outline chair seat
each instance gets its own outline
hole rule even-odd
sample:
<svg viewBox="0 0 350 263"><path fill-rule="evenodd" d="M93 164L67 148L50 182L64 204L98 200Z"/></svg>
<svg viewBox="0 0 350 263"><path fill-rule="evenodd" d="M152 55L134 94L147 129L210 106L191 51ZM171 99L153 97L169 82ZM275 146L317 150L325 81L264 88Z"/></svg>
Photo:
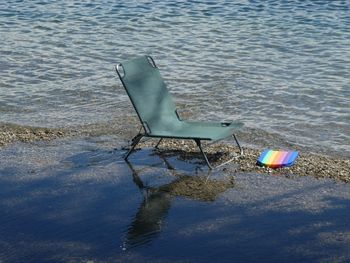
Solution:
<svg viewBox="0 0 350 263"><path fill-rule="evenodd" d="M170 138L189 139L193 139L210 140L214 141L223 139L228 137L232 135L233 130L241 128L244 124L238 122L230 123L225 123L197 122L185 121L181 121L178 125L174 126L174 125L169 126L164 124L159 127L152 129L151 133L147 134L147 136L152 137L163 137Z"/></svg>

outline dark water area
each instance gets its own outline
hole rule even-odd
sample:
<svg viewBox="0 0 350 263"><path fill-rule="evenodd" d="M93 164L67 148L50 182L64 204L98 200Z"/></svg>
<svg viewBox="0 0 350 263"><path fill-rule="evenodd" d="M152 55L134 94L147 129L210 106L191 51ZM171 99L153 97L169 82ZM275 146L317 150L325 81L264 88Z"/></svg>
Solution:
<svg viewBox="0 0 350 263"><path fill-rule="evenodd" d="M201 160L183 161L174 156L165 159L146 148L138 151L131 156L130 163L124 162L120 148L125 143L116 137L103 136L83 139L57 140L47 143L23 144L19 143L0 149L0 262L202 262L231 262L236 261L263 262L312 262L329 261L346 262L350 260L350 188L349 184L306 177L291 177L227 172L218 169L209 174L204 165L197 163Z"/></svg>
<svg viewBox="0 0 350 263"><path fill-rule="evenodd" d="M210 120L240 120L248 127L279 135L294 144L344 153L348 155L350 151L350 14L350 1L273 1L167 1L128 1L123 3L107 0L94 3L76 0L50 1L10 1L2 1L0 9L0 121L32 126L59 127L106 123L118 116L133 116L134 112L114 70L114 65L137 55L149 54L154 57L181 111L190 112L195 119Z"/></svg>

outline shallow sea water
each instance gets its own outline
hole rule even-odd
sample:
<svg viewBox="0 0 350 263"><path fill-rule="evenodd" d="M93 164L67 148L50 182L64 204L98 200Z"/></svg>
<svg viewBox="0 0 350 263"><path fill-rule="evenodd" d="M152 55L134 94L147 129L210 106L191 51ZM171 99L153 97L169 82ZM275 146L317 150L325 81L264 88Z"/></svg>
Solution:
<svg viewBox="0 0 350 263"><path fill-rule="evenodd" d="M123 143L117 137L103 137L69 140L57 140L51 143L17 144L1 149L0 156L0 262L185 262L231 262L235 261L246 262L321 262L346 262L350 260L350 223L348 219L350 204L350 185L329 180L318 180L307 177L292 177L218 172L208 173L205 168L196 170L197 161L185 162L174 157L164 159L152 153L151 149L144 149L132 155L128 164L121 159L123 151L114 149ZM234 183L213 194L203 195L204 188L226 180ZM182 183L190 179L189 191L185 191Z"/></svg>
<svg viewBox="0 0 350 263"><path fill-rule="evenodd" d="M129 1L119 2L104 0L97 3L76 0L50 1L9 1L2 2L0 9L0 121L22 124L53 127L92 123L108 122L117 116L135 114L114 71L114 64L137 55L149 54L154 57L181 111L191 112L194 118L210 120L241 120L247 126L283 136L287 141L317 149L321 148L334 150L349 157L350 147L350 5L348 1L273 1Z"/></svg>

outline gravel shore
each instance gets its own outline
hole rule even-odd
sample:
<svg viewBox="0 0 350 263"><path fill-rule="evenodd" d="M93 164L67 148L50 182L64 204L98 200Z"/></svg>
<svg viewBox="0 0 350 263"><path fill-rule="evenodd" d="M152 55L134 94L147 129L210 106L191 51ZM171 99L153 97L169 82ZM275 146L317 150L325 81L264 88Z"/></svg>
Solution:
<svg viewBox="0 0 350 263"><path fill-rule="evenodd" d="M263 149L261 148L244 147L244 156L237 159L231 163L237 165L227 165L224 169L230 172L255 172L259 173L289 176L289 175L308 176L312 176L318 178L329 178L345 182L350 182L350 160L344 157L330 156L317 154L307 151L303 151L299 150L299 156L296 163L290 168L272 169L260 167L256 165L256 161ZM98 136L102 134L112 134L124 137L129 137L131 128L122 128L121 122L114 122L116 123L101 125L89 125L73 129L69 128L46 128L25 126L21 126L13 124L0 124L0 146L5 146L16 141L27 142L31 142L39 140L51 140L64 137L77 136ZM157 152L158 154L169 155L175 155L184 160L191 160L195 158L202 159L196 146L192 141L182 140L169 140L163 140ZM205 151L208 153L208 157L213 164L216 165L229 159L231 154L239 150L231 144L227 143L219 143L207 147ZM156 140L150 140L139 145L142 147L154 147ZM132 121L128 123L132 125L136 122ZM292 145L288 149L294 149Z"/></svg>
<svg viewBox="0 0 350 263"><path fill-rule="evenodd" d="M234 172L253 172L267 174L290 176L290 175L305 176L312 176L318 178L329 178L339 180L345 182L350 182L350 160L348 159L338 157L315 154L315 153L299 151L299 155L297 161L292 167L288 167L276 169L272 169L256 165L257 160L263 149L244 148L244 156L239 156L231 163L236 165L226 165L223 169ZM158 150L159 154L170 155L177 154L182 160L187 160L195 158L202 159L200 154L196 145L190 141L182 140L163 140ZM209 159L215 166L231 158L233 153L238 152L238 148L229 144L219 143L208 146L205 150L207 153ZM156 141L148 141L142 144L144 146L154 146Z"/></svg>
<svg viewBox="0 0 350 263"><path fill-rule="evenodd" d="M14 124L0 124L0 146L4 146L17 141L26 142L32 142L38 140L51 140L66 136L72 132L64 129L56 128L43 128L39 127L21 126Z"/></svg>

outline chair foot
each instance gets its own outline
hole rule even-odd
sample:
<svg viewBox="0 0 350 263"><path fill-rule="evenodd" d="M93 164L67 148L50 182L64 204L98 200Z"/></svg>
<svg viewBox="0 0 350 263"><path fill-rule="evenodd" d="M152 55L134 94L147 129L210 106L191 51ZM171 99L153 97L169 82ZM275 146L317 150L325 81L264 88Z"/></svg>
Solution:
<svg viewBox="0 0 350 263"><path fill-rule="evenodd" d="M195 139L195 141L200 150L201 153L209 169L211 170L215 168L217 168L229 163L237 158L238 157L235 157L215 167L212 166L209 161L206 154L204 152L201 146L201 141L199 139ZM236 143L239 148L240 152L240 156L243 156L244 154L243 149L240 144L235 134L232 135Z"/></svg>
<svg viewBox="0 0 350 263"><path fill-rule="evenodd" d="M141 134L137 134L132 140L131 147L126 154L124 158L126 160L127 160L129 156L132 152L136 146L140 141L143 137L145 135Z"/></svg>
<svg viewBox="0 0 350 263"><path fill-rule="evenodd" d="M195 141L200 150L201 153L209 169L212 170L213 168L208 159L201 146L201 143L199 139L195 139Z"/></svg>
<svg viewBox="0 0 350 263"><path fill-rule="evenodd" d="M232 135L236 143L239 148L240 152L240 155L243 156L244 152L243 153L243 149L240 144L235 134Z"/></svg>

